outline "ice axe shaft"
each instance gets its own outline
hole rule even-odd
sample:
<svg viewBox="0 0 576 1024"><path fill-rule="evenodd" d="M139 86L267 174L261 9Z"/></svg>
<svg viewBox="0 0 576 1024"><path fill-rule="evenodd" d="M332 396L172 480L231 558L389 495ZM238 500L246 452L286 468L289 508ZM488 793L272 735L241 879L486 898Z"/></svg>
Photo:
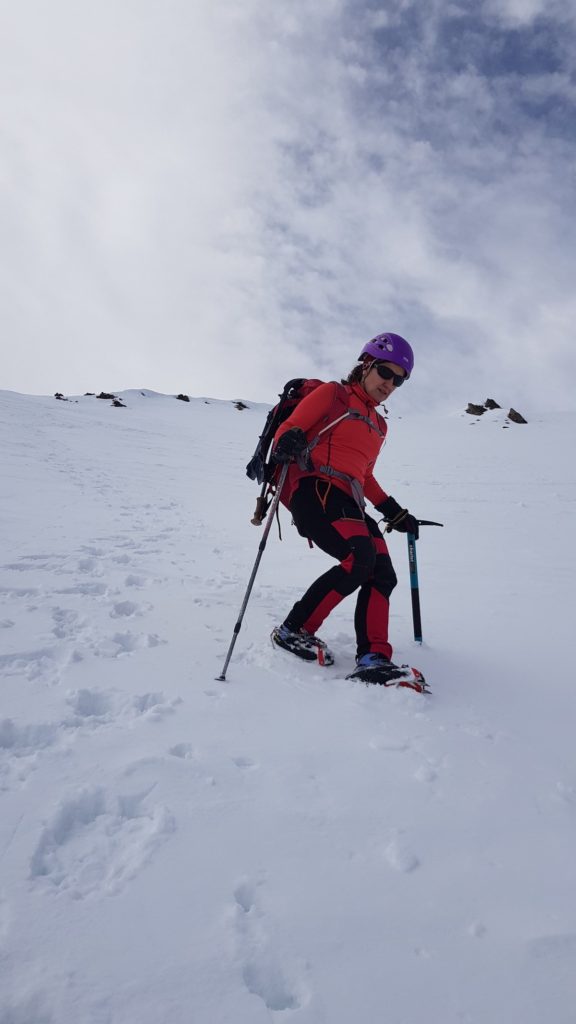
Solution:
<svg viewBox="0 0 576 1024"><path fill-rule="evenodd" d="M414 534L408 532L407 537L411 594L414 640L418 643L422 643L422 631L419 589L416 549L416 539Z"/></svg>
<svg viewBox="0 0 576 1024"><path fill-rule="evenodd" d="M410 579L414 640L421 644L423 640L420 604L418 570L417 566L416 543L416 539L415 535L411 533L407 533L408 554ZM442 523L426 520L418 520L418 526L425 526L432 525L442 527Z"/></svg>
<svg viewBox="0 0 576 1024"><path fill-rule="evenodd" d="M416 536L408 531L407 536L411 597L414 639L418 644L423 642L420 602L416 547ZM427 520L417 520L419 526L436 526L443 527L443 523ZM390 532L393 527L389 524L386 529L386 532Z"/></svg>

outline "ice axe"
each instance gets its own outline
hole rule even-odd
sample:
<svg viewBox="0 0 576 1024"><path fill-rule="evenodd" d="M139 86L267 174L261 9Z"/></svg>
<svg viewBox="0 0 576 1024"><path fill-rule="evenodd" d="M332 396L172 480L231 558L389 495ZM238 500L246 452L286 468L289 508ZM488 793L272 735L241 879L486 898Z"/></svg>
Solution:
<svg viewBox="0 0 576 1024"><path fill-rule="evenodd" d="M416 538L413 533L407 532L407 539L411 594L414 640L421 644L423 640L422 631L417 562L416 549ZM427 520L417 520L419 526L436 526L443 527L444 524ZM386 532L390 532L390 527L387 527Z"/></svg>
<svg viewBox="0 0 576 1024"><path fill-rule="evenodd" d="M407 536L408 552L413 622L414 640L418 643L422 644L422 630L419 591L419 586L416 551L416 538L414 534L408 532ZM443 524L432 521L424 520L418 520L418 526L443 526Z"/></svg>

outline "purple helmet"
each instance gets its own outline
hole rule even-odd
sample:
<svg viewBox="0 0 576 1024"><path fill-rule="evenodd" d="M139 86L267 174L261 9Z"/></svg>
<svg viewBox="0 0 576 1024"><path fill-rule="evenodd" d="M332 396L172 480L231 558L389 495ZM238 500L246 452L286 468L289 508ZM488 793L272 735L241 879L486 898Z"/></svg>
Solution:
<svg viewBox="0 0 576 1024"><path fill-rule="evenodd" d="M411 375L414 364L414 356L410 344L400 335L393 333L384 333L376 336L365 345L360 353L359 361L366 355L379 360L393 362L405 369L407 377Z"/></svg>

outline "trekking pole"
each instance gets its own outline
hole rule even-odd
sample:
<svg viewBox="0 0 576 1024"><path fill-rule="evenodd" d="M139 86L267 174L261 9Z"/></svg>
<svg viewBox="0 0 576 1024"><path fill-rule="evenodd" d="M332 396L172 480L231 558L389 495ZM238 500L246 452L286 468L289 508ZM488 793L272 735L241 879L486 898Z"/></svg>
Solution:
<svg viewBox="0 0 576 1024"><path fill-rule="evenodd" d="M232 639L226 657L221 675L215 678L219 681L226 681L226 673L243 620L244 615L263 553L265 548L276 510L279 502L282 489L289 467L289 463L285 463L282 467L275 494L271 504L263 534L259 545L258 552L236 623L234 627Z"/></svg>
<svg viewBox="0 0 576 1024"><path fill-rule="evenodd" d="M413 533L407 532L407 539L410 580L414 637L415 642L422 644L422 632L421 615L419 593L419 586L416 551L416 538ZM443 524L431 521L423 520L418 520L418 526L428 525L443 526Z"/></svg>

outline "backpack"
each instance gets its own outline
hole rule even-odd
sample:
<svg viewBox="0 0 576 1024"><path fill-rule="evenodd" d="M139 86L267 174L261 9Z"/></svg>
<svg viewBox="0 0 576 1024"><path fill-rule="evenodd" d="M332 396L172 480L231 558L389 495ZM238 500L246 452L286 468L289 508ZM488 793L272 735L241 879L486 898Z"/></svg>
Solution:
<svg viewBox="0 0 576 1024"><path fill-rule="evenodd" d="M270 451L275 434L281 424L289 417L300 401L325 382L317 379L296 378L287 382L279 397L279 401L269 412L253 456L245 469L247 476L262 485L262 491L257 501L256 510L252 521L253 525L261 525L270 504L265 490L273 490L278 474L278 466L269 461ZM338 421L348 415L348 396L343 385L334 381L334 397L332 406L317 425L319 432L330 428ZM312 448L318 439L316 435L310 445Z"/></svg>

